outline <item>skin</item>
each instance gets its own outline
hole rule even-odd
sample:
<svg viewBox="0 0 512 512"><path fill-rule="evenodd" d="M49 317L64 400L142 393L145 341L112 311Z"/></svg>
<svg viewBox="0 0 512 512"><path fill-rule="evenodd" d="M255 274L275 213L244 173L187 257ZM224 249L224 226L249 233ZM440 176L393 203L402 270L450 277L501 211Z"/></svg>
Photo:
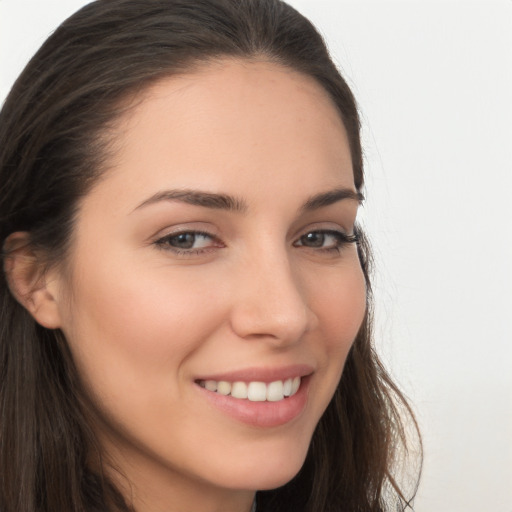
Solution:
<svg viewBox="0 0 512 512"><path fill-rule="evenodd" d="M354 243L339 245L336 236L327 236L320 248L304 244L304 235L324 229L352 234L359 202L349 198L305 212L302 207L311 197L337 188L355 190L347 136L338 112L325 91L312 79L269 62L226 60L202 66L189 74L160 81L144 92L131 111L117 123L116 152L103 178L81 202L68 261L47 277L46 294L55 309L39 307L44 323L63 329L80 373L99 411L96 426L102 445L124 477L111 473L139 512L205 511L248 512L256 489L276 488L290 480L303 464L314 428L334 393L347 355L365 313L365 284ZM195 381L201 376L249 368L274 368L302 363L312 367L306 406L298 416L282 426L264 428L243 423L211 405ZM231 195L245 204L243 211L204 207L175 200L146 201L163 191L179 189ZM168 236L196 230L212 234L196 238L194 249L176 254Z"/></svg>

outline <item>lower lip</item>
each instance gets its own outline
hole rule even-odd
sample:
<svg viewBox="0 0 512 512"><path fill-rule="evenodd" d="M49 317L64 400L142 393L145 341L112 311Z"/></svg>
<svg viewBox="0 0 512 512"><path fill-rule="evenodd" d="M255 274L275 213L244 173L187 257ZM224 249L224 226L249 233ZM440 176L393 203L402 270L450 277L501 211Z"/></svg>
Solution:
<svg viewBox="0 0 512 512"><path fill-rule="evenodd" d="M260 402L234 398L229 395L225 396L215 392L209 391L196 384L197 388L210 403L225 414L239 421L252 426L267 428L282 426L290 422L299 416L305 408L307 401L307 393L310 377L308 376L302 378L300 387L296 394L292 396L276 402L264 401Z"/></svg>

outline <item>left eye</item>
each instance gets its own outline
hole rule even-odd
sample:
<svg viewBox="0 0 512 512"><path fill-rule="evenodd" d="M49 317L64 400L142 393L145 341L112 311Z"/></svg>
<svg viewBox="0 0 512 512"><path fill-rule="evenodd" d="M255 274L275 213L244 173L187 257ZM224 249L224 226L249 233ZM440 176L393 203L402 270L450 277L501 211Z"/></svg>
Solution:
<svg viewBox="0 0 512 512"><path fill-rule="evenodd" d="M183 232L172 235L168 235L157 241L157 245L165 246L169 248L173 248L179 250L193 250L202 249L213 245L213 236L206 233L198 232Z"/></svg>
<svg viewBox="0 0 512 512"><path fill-rule="evenodd" d="M330 249L337 249L346 244L356 242L358 238L354 235L347 235L343 232L327 230L323 230L321 231L315 231L309 232L301 236L294 244L296 246L302 246L311 248Z"/></svg>

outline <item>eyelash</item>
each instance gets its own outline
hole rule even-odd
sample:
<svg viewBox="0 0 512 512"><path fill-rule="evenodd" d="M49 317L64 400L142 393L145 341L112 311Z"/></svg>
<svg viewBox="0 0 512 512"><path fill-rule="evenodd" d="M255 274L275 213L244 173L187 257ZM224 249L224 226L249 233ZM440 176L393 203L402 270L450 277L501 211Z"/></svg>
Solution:
<svg viewBox="0 0 512 512"><path fill-rule="evenodd" d="M298 241L294 243L294 247L307 247L302 244L297 246L297 243L309 235L315 234L316 235L327 236L331 236L335 238L336 242L334 246L330 247L320 247L316 249L313 247L308 247L317 250L327 252L334 252L341 253L342 248L350 244L356 243L357 244L359 240L357 233L349 235L341 231L333 230L319 229L321 230L314 230L306 233L300 237L299 237Z"/></svg>
<svg viewBox="0 0 512 512"><path fill-rule="evenodd" d="M192 256L204 254L216 249L224 247L221 241L214 235L205 231L188 230L174 233L166 235L153 242L159 249L170 251L179 256ZM292 245L295 247L304 247L318 251L329 253L335 252L339 254L346 245L359 243L359 237L357 233L349 235L341 231L322 229L307 232L300 236L297 241ZM195 243L198 237L207 238L211 240L213 245L207 247L182 249L182 248L171 246L170 241L184 235L193 235ZM310 247L301 243L306 236L312 235L331 236L336 239L335 245L331 247Z"/></svg>
<svg viewBox="0 0 512 512"><path fill-rule="evenodd" d="M203 254L211 251L219 247L223 247L223 245L218 238L214 235L205 231L189 230L169 234L155 241L155 245L163 250L171 251L180 256L191 256ZM172 240L185 235L193 235L196 241L198 237L201 237L211 239L215 245L207 247L195 249L192 248L188 249L182 249L177 247L173 247L170 243Z"/></svg>

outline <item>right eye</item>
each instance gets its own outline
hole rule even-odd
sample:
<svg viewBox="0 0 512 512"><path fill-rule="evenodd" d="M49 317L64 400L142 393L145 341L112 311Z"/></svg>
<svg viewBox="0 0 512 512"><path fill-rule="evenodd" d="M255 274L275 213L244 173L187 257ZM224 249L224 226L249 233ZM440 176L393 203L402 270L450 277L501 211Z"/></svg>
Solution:
<svg viewBox="0 0 512 512"><path fill-rule="evenodd" d="M178 254L190 255L199 254L208 250L208 249L222 246L217 238L209 233L197 231L184 231L182 232L169 234L156 240L155 244L162 249L172 251Z"/></svg>

